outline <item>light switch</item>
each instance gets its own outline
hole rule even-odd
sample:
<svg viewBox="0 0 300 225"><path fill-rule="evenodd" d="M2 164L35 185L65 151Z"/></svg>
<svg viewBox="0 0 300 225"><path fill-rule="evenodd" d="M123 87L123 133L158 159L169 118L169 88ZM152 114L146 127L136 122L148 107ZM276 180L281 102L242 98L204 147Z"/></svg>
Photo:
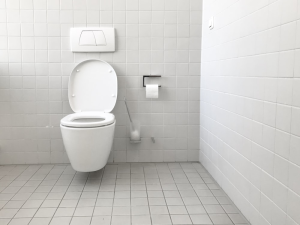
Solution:
<svg viewBox="0 0 300 225"><path fill-rule="evenodd" d="M103 46L107 45L105 36L103 32L104 31L93 31L95 38L97 46Z"/></svg>
<svg viewBox="0 0 300 225"><path fill-rule="evenodd" d="M95 37L93 31L82 31L80 36L79 45L84 46L96 46L96 42Z"/></svg>

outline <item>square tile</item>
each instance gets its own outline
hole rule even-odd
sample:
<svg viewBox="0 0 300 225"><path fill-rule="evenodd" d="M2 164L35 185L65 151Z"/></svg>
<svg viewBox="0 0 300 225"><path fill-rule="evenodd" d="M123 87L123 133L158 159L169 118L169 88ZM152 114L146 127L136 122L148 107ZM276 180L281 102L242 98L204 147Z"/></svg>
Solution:
<svg viewBox="0 0 300 225"><path fill-rule="evenodd" d="M165 225L172 224L171 219L169 215L151 215L152 223L154 225Z"/></svg>
<svg viewBox="0 0 300 225"><path fill-rule="evenodd" d="M78 203L77 207L91 207L95 206L96 202L96 199L80 199Z"/></svg>
<svg viewBox="0 0 300 225"><path fill-rule="evenodd" d="M214 204L218 205L219 203L215 197L199 197L201 202L203 205Z"/></svg>
<svg viewBox="0 0 300 225"><path fill-rule="evenodd" d="M68 207L68 208L72 207L76 207L78 202L78 200L72 200L74 199L70 200L62 200L59 206L60 207Z"/></svg>
<svg viewBox="0 0 300 225"><path fill-rule="evenodd" d="M130 191L116 191L115 194L115 198L130 198L131 194Z"/></svg>
<svg viewBox="0 0 300 225"><path fill-rule="evenodd" d="M111 225L129 225L131 224L131 220L130 216L112 216L112 218Z"/></svg>
<svg viewBox="0 0 300 225"><path fill-rule="evenodd" d="M187 210L189 214L206 214L206 211L202 205L192 205L190 206L186 206Z"/></svg>
<svg viewBox="0 0 300 225"><path fill-rule="evenodd" d="M227 214L231 214L232 212L232 214L239 213L239 211L236 206L232 205L221 205L223 209L224 209Z"/></svg>
<svg viewBox="0 0 300 225"><path fill-rule="evenodd" d="M169 215L169 212L167 206L150 206L150 213L156 215Z"/></svg>
<svg viewBox="0 0 300 225"><path fill-rule="evenodd" d="M148 198L149 204L149 205L154 206L159 206L166 205L166 202L164 198Z"/></svg>
<svg viewBox="0 0 300 225"><path fill-rule="evenodd" d="M32 218L32 219L29 224L30 225L49 225L49 224L51 220L51 218Z"/></svg>
<svg viewBox="0 0 300 225"><path fill-rule="evenodd" d="M216 197L218 202L220 203L218 204L232 204L232 201L227 197L220 196L222 197L220 197L218 196Z"/></svg>
<svg viewBox="0 0 300 225"><path fill-rule="evenodd" d="M209 214L210 219L211 219L214 224L219 224L226 225L233 224L231 220L227 215L228 214Z"/></svg>
<svg viewBox="0 0 300 225"><path fill-rule="evenodd" d="M151 214L149 212L149 207L147 206L132 206L131 209L131 215L147 215Z"/></svg>
<svg viewBox="0 0 300 225"><path fill-rule="evenodd" d="M74 216L83 217L88 216L86 217L91 216L93 215L94 207L79 207L75 209Z"/></svg>
<svg viewBox="0 0 300 225"><path fill-rule="evenodd" d="M180 194L182 198L189 197L197 197L197 195L195 191L193 190L188 190L186 191L180 191Z"/></svg>
<svg viewBox="0 0 300 225"><path fill-rule="evenodd" d="M52 218L52 219L50 223L50 225L69 225L71 221L72 217L56 217Z"/></svg>
<svg viewBox="0 0 300 225"><path fill-rule="evenodd" d="M18 209L1 209L0 212L0 219L13 218L18 211Z"/></svg>
<svg viewBox="0 0 300 225"><path fill-rule="evenodd" d="M204 214L200 215L190 215L191 219L194 224L203 224L207 225L209 224L213 224L211 220L207 214Z"/></svg>
<svg viewBox="0 0 300 225"><path fill-rule="evenodd" d="M75 209L76 208L58 208L55 213L54 217L69 217L73 216Z"/></svg>
<svg viewBox="0 0 300 225"><path fill-rule="evenodd" d="M163 192L165 197L168 198L180 198L181 196L179 192L180 191L165 191Z"/></svg>
<svg viewBox="0 0 300 225"><path fill-rule="evenodd" d="M197 205L201 204L200 200L196 197L183 197L183 201L185 205Z"/></svg>
<svg viewBox="0 0 300 225"><path fill-rule="evenodd" d="M112 215L112 207L95 207L94 211L93 216L102 216L106 215L108 216Z"/></svg>
<svg viewBox="0 0 300 225"><path fill-rule="evenodd" d="M224 209L220 206L222 205L204 205L205 209L207 212L208 213L210 214L215 213L225 213Z"/></svg>
<svg viewBox="0 0 300 225"><path fill-rule="evenodd" d="M56 210L56 208L40 208L36 213L34 216L35 217L53 217Z"/></svg>
<svg viewBox="0 0 300 225"><path fill-rule="evenodd" d="M71 221L70 225L90 225L91 217L73 217Z"/></svg>
<svg viewBox="0 0 300 225"><path fill-rule="evenodd" d="M10 225L28 225L31 219L32 218L15 218L11 220L9 224Z"/></svg>
<svg viewBox="0 0 300 225"><path fill-rule="evenodd" d="M172 214L175 215L183 215L188 214L188 213L185 206L168 206L169 213L172 215Z"/></svg>
<svg viewBox="0 0 300 225"><path fill-rule="evenodd" d="M171 215L172 223L175 224L192 224L192 222L189 216L187 215Z"/></svg>
<svg viewBox="0 0 300 225"><path fill-rule="evenodd" d="M95 216L97 217L92 217L91 225L110 225L111 220L111 216Z"/></svg>
<svg viewBox="0 0 300 225"><path fill-rule="evenodd" d="M146 198L132 198L131 201L131 206L147 206L148 204L148 199Z"/></svg>
<svg viewBox="0 0 300 225"><path fill-rule="evenodd" d="M149 198L159 198L164 197L164 195L162 191L147 191L147 194Z"/></svg>
<svg viewBox="0 0 300 225"><path fill-rule="evenodd" d="M114 199L113 206L130 206L130 199L128 198L124 198L120 199Z"/></svg>
<svg viewBox="0 0 300 225"><path fill-rule="evenodd" d="M8 209L18 209L22 207L24 205L25 201L10 201L6 203L3 208Z"/></svg>
<svg viewBox="0 0 300 225"><path fill-rule="evenodd" d="M96 206L113 206L113 199L97 199L96 204Z"/></svg>
<svg viewBox="0 0 300 225"><path fill-rule="evenodd" d="M15 218L20 218L33 217L37 211L37 209L20 209L15 216Z"/></svg>
<svg viewBox="0 0 300 225"><path fill-rule="evenodd" d="M98 198L104 199L102 198L107 199L105 198L109 199L112 198L110 199L114 198L114 192L113 191L109 192L104 192L102 191L98 193Z"/></svg>
<svg viewBox="0 0 300 225"><path fill-rule="evenodd" d="M135 225L151 225L151 220L150 216L146 215L133 215L132 218L132 223L130 224Z"/></svg>
<svg viewBox="0 0 300 225"><path fill-rule="evenodd" d="M240 214L228 214L228 215L230 218L234 223L235 224L247 224L248 222L245 217Z"/></svg>
<svg viewBox="0 0 300 225"><path fill-rule="evenodd" d="M184 204L181 198L166 198L166 201L168 206L173 205L184 205Z"/></svg>
<svg viewBox="0 0 300 225"><path fill-rule="evenodd" d="M113 210L112 214L115 215L131 215L131 208L127 206L123 207L113 207Z"/></svg>
<svg viewBox="0 0 300 225"><path fill-rule="evenodd" d="M21 207L24 208L39 208L43 202L43 200L27 200L23 206Z"/></svg>
<svg viewBox="0 0 300 225"><path fill-rule="evenodd" d="M42 203L41 207L44 208L57 208L59 205L61 201L62 200L46 200Z"/></svg>

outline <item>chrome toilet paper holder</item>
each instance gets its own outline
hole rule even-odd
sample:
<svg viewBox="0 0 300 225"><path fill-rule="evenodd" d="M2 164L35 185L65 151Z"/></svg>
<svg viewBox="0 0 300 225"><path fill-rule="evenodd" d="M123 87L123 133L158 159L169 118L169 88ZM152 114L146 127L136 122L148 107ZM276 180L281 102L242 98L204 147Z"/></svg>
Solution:
<svg viewBox="0 0 300 225"><path fill-rule="evenodd" d="M161 75L143 75L143 87L147 87L145 85L145 78L152 78L161 77ZM161 87L161 85L158 86Z"/></svg>

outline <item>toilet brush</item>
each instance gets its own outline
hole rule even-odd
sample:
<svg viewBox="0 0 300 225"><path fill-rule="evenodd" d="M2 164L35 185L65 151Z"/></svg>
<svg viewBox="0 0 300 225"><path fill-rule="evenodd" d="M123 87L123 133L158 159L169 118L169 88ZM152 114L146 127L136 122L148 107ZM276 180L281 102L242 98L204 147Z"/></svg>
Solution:
<svg viewBox="0 0 300 225"><path fill-rule="evenodd" d="M131 126L130 133L131 139L130 137L131 141L136 142L140 142L141 138L140 137L140 132L138 124L137 123L135 127L131 117L129 110L127 105L126 98L124 98L125 105L127 110Z"/></svg>

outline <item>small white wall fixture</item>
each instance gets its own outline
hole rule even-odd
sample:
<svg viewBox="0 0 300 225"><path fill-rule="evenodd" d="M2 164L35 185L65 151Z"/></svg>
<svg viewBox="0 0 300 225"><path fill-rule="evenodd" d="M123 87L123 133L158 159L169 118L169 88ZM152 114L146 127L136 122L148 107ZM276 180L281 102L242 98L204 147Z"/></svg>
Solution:
<svg viewBox="0 0 300 225"><path fill-rule="evenodd" d="M112 27L85 27L83 28L71 28L70 35L71 51L74 52L114 52L115 50L115 29Z"/></svg>

